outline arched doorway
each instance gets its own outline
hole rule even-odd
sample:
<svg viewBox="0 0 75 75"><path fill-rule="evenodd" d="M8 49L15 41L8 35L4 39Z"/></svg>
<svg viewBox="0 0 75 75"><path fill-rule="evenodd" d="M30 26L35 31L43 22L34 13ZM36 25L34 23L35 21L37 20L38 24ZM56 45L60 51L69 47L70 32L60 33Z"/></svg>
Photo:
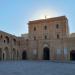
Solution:
<svg viewBox="0 0 75 75"><path fill-rule="evenodd" d="M19 52L17 49L17 60L20 59Z"/></svg>
<svg viewBox="0 0 75 75"><path fill-rule="evenodd" d="M15 60L16 60L16 50L17 49L13 48L12 55L12 59Z"/></svg>
<svg viewBox="0 0 75 75"><path fill-rule="evenodd" d="M27 52L25 51L23 51L22 56L22 60L26 60L27 58Z"/></svg>
<svg viewBox="0 0 75 75"><path fill-rule="evenodd" d="M2 60L2 48L0 48L0 60Z"/></svg>
<svg viewBox="0 0 75 75"><path fill-rule="evenodd" d="M75 60L75 50L72 50L70 53L70 60Z"/></svg>
<svg viewBox="0 0 75 75"><path fill-rule="evenodd" d="M2 54L2 59L5 60L6 60L6 54L4 50Z"/></svg>
<svg viewBox="0 0 75 75"><path fill-rule="evenodd" d="M9 48L7 47L6 46L4 50L6 54L6 60L9 60L10 58Z"/></svg>
<svg viewBox="0 0 75 75"><path fill-rule="evenodd" d="M50 58L49 59L50 54L49 49L50 48L46 47L43 49L43 59L45 60L49 60Z"/></svg>

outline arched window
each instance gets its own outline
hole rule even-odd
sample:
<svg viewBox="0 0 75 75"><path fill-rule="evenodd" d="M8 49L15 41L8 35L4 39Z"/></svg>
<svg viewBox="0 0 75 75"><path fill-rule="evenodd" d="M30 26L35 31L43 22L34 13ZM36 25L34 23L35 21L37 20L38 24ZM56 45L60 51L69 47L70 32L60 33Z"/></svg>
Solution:
<svg viewBox="0 0 75 75"><path fill-rule="evenodd" d="M2 35L0 36L1 38L2 40Z"/></svg>
<svg viewBox="0 0 75 75"><path fill-rule="evenodd" d="M2 40L3 36L1 34L0 36L0 40L2 43L3 38Z"/></svg>
<svg viewBox="0 0 75 75"><path fill-rule="evenodd" d="M59 28L59 24L56 24L56 28L58 29Z"/></svg>
<svg viewBox="0 0 75 75"><path fill-rule="evenodd" d="M44 26L44 29L47 30L47 26Z"/></svg>
<svg viewBox="0 0 75 75"><path fill-rule="evenodd" d="M9 43L9 37L8 36L4 37L6 38L6 42Z"/></svg>
<svg viewBox="0 0 75 75"><path fill-rule="evenodd" d="M47 35L45 35L45 39L47 39Z"/></svg>
<svg viewBox="0 0 75 75"><path fill-rule="evenodd" d="M36 27L34 27L34 31L36 31Z"/></svg>
<svg viewBox="0 0 75 75"><path fill-rule="evenodd" d="M16 39L13 39L13 42L15 46L16 44Z"/></svg>
<svg viewBox="0 0 75 75"><path fill-rule="evenodd" d="M58 33L57 35L57 39L61 38L60 37Z"/></svg>

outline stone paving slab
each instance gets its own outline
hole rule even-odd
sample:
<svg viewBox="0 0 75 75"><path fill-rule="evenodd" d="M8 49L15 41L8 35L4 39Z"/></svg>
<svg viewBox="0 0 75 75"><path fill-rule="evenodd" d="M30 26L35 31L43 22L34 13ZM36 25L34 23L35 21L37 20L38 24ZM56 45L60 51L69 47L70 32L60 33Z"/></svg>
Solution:
<svg viewBox="0 0 75 75"><path fill-rule="evenodd" d="M72 62L68 63L63 62L65 63L58 62L44 61L1 61L0 64L0 75L74 75L75 73L75 63L74 65L75 62L71 63Z"/></svg>

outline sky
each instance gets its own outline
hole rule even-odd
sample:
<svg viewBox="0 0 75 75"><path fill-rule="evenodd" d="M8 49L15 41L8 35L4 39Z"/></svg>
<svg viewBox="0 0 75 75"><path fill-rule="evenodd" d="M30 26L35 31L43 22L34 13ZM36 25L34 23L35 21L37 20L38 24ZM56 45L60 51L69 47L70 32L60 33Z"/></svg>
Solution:
<svg viewBox="0 0 75 75"><path fill-rule="evenodd" d="M3 31L4 31L17 36L20 36L21 34L28 33L28 22L33 20L45 18L46 15L47 17L48 18L60 16L66 16L68 19L70 33L74 33L75 31L75 0L0 0L0 30Z"/></svg>

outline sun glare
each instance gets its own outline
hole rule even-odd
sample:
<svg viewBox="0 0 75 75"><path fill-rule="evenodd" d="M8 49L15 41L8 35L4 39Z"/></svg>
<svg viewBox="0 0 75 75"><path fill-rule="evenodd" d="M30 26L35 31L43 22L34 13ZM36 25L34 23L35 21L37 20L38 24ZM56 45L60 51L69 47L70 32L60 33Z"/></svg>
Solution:
<svg viewBox="0 0 75 75"><path fill-rule="evenodd" d="M47 19L48 18L59 16L58 15L58 13L56 11L52 10L48 11L50 10L38 10L40 11L36 11L31 19L31 20L44 19L45 19L45 15Z"/></svg>

